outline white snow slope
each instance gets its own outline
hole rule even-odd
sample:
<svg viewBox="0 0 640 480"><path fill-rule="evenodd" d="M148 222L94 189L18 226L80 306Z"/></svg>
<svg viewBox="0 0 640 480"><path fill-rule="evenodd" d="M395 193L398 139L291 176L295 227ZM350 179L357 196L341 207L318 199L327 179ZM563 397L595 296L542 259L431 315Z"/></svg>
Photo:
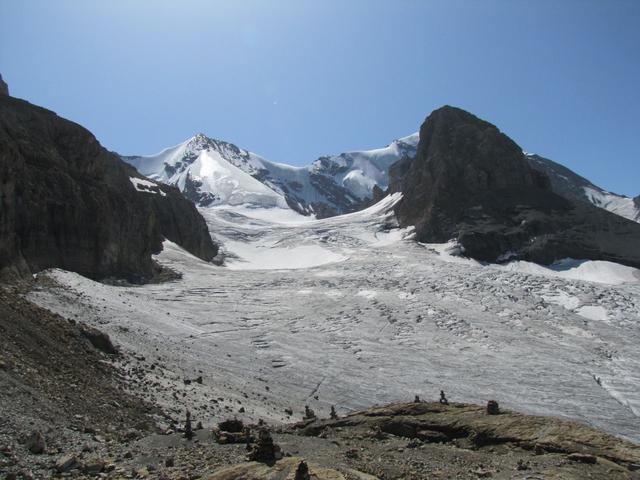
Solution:
<svg viewBox="0 0 640 480"><path fill-rule="evenodd" d="M596 206L633 221L640 222L640 204L632 198L606 191L562 165L535 154L523 152L532 167L543 172L549 176L552 188L555 192L571 200L586 201Z"/></svg>
<svg viewBox="0 0 640 480"><path fill-rule="evenodd" d="M201 261L168 242L157 260L183 273L182 280L127 288L99 284L75 274L57 270L46 273L61 285L54 289L45 282L28 296L37 303L69 318L80 318L107 332L133 362L155 365L141 394L161 403L179 419L186 406L204 423L232 414L245 419L288 420L285 408L293 408L297 420L306 403L324 416L333 404L341 412L384 402L436 397L442 388L450 400L484 403L494 398L507 408L576 419L638 442L640 430L640 272L605 262L564 261L550 270L522 262L501 266L489 266L451 255L452 245L421 245L411 240L412 230L393 228L392 208L397 194L366 210L323 220L312 220L283 210L225 206L202 209L210 228L224 244L227 267L218 267ZM181 379L203 377L202 384L185 385Z"/></svg>
<svg viewBox="0 0 640 480"><path fill-rule="evenodd" d="M384 190L388 185L388 171L390 166L404 155L414 156L419 137L417 133L392 142L388 147L375 150L344 153L339 155L322 157L306 167L295 167L272 162L227 142L211 139L201 133L179 145L150 156L123 157L143 174L155 180L175 185L200 206L228 204L232 205L243 204L267 207L277 206L283 208L292 207L303 214L313 214L320 204L328 206L338 213L350 210L352 206L372 197L373 186L377 185Z"/></svg>
<svg viewBox="0 0 640 480"><path fill-rule="evenodd" d="M584 193L588 200L595 205L618 215L640 223L640 206L637 205L632 198L605 191L599 188L583 187Z"/></svg>

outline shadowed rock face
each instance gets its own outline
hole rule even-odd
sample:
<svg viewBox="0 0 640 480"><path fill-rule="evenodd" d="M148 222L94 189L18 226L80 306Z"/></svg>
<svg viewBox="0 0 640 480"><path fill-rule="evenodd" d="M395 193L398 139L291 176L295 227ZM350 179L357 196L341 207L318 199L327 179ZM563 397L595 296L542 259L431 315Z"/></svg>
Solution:
<svg viewBox="0 0 640 480"><path fill-rule="evenodd" d="M217 247L212 241L204 221L193 205L174 188L165 186L153 187L146 191L138 191L131 181L131 177L143 178L137 171L103 148L89 131L47 110L8 96L0 96L0 277L18 276L56 266L95 278L117 277L139 282L149 278L155 273L151 254L159 252L166 237L202 259L209 260L217 254Z"/></svg>
<svg viewBox="0 0 640 480"><path fill-rule="evenodd" d="M574 203L553 192L548 177L530 166L519 146L491 124L457 108L446 106L432 112L420 129L420 141L416 158L400 161L391 170L390 191L403 191L403 198L395 210L401 226L415 225L418 241L441 242L457 237L468 256L485 261L495 261L508 252L512 257L544 263L567 257L614 261L638 267L640 262L640 225L587 204Z"/></svg>

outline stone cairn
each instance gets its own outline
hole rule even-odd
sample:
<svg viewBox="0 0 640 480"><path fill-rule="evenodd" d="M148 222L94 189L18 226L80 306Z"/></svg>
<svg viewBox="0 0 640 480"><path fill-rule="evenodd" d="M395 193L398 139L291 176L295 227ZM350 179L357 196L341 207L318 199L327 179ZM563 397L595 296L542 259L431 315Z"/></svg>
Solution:
<svg viewBox="0 0 640 480"><path fill-rule="evenodd" d="M310 478L309 469L307 464L305 461L301 461L298 465L298 466L296 470L294 480L310 480L311 476Z"/></svg>
<svg viewBox="0 0 640 480"><path fill-rule="evenodd" d="M487 404L486 411L487 415L496 415L500 414L499 405L497 401L493 400L489 400Z"/></svg>
<svg viewBox="0 0 640 480"><path fill-rule="evenodd" d="M268 429L263 428L259 430L258 438L256 443L252 445L252 448L248 455L248 459L251 461L265 462L266 463L275 461L281 459L283 455L279 446L274 442Z"/></svg>
<svg viewBox="0 0 640 480"><path fill-rule="evenodd" d="M439 401L441 404L448 405L449 403L447 399L443 390L442 389L440 393L440 397Z"/></svg>
<svg viewBox="0 0 640 480"><path fill-rule="evenodd" d="M317 418L315 412L307 405L305 405L304 421L305 420L311 420Z"/></svg>
<svg viewBox="0 0 640 480"><path fill-rule="evenodd" d="M338 419L338 415L337 414L334 406L332 404L330 411L330 419L334 420Z"/></svg>
<svg viewBox="0 0 640 480"><path fill-rule="evenodd" d="M187 410L186 415L186 420L184 432L184 436L187 440L191 440L194 436L194 433L192 428L191 419L191 414L189 410Z"/></svg>
<svg viewBox="0 0 640 480"><path fill-rule="evenodd" d="M251 451L251 442L252 440L251 431L249 427L245 427L244 429L245 447L247 451Z"/></svg>
<svg viewBox="0 0 640 480"><path fill-rule="evenodd" d="M421 401L419 395L415 395L414 402L415 403L420 403Z"/></svg>

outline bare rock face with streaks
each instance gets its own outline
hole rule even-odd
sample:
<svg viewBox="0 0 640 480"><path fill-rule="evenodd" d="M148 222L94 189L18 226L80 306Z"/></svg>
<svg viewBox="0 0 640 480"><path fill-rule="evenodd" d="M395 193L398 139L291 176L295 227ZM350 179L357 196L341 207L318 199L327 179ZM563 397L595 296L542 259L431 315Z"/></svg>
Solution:
<svg viewBox="0 0 640 480"><path fill-rule="evenodd" d="M193 205L173 187L155 185L142 177L136 170L102 147L92 134L77 124L61 118L50 111L8 96L0 96L0 278L22 276L52 267L75 271L92 278L118 277L137 282L146 281L156 273L151 255L161 251L163 239L171 240L202 259L210 260L218 253L204 221Z"/></svg>

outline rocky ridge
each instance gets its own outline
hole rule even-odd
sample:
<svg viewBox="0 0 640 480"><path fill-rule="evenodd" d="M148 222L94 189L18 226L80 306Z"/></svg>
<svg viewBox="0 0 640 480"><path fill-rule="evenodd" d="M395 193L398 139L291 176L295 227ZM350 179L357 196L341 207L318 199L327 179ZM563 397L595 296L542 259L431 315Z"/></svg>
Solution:
<svg viewBox="0 0 640 480"><path fill-rule="evenodd" d="M553 192L549 178L546 174L531 167L519 146L494 126L460 109L447 106L433 112L422 125L417 153L414 159L404 161L393 168L389 191L402 191L403 198L396 208L396 214L401 226L415 225L418 241L435 243L457 238L466 255L479 260L491 262L519 259L545 264L568 257L573 258L612 261L636 267L640 266L640 225L585 202L573 202Z"/></svg>
<svg viewBox="0 0 640 480"><path fill-rule="evenodd" d="M524 155L531 167L549 176L551 188L555 193L571 201L592 204L633 221L640 222L640 201L638 197L634 199L606 191L561 164L535 154L528 154Z"/></svg>

